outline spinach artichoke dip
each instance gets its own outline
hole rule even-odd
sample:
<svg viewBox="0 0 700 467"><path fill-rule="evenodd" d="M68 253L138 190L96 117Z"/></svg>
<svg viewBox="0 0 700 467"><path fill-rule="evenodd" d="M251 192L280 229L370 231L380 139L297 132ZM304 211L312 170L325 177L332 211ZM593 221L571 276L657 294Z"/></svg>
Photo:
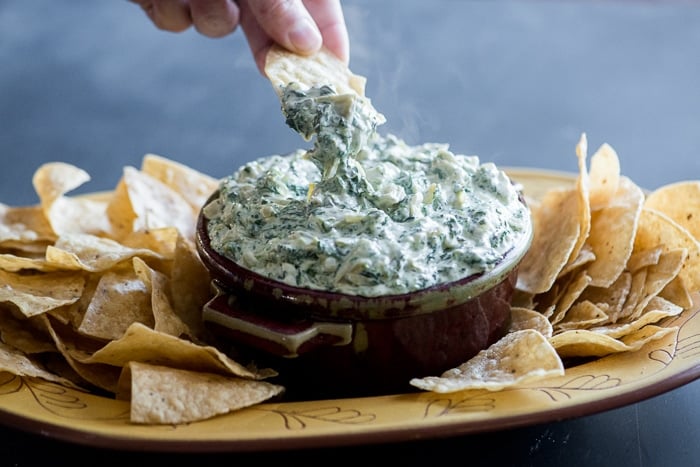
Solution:
<svg viewBox="0 0 700 467"><path fill-rule="evenodd" d="M453 154L446 145L429 143L412 147L393 135L381 136L375 128L385 120L366 100L352 94L337 94L332 86L321 86L304 89L292 82L282 90L282 110L288 125L308 141L315 137L312 149L261 158L246 164L221 182L218 194L204 209L211 246L217 252L255 273L295 286L368 297L408 293L490 270L528 231L531 217L516 188L506 174L491 163L480 163L478 157Z"/></svg>

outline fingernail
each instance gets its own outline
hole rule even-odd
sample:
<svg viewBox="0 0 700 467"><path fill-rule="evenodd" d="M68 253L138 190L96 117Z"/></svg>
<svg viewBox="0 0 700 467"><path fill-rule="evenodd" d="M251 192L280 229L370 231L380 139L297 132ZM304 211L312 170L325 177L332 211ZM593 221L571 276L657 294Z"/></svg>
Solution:
<svg viewBox="0 0 700 467"><path fill-rule="evenodd" d="M313 51L320 48L322 40L321 36L317 28L307 20L303 20L290 31L288 36L291 43L298 51L303 52Z"/></svg>

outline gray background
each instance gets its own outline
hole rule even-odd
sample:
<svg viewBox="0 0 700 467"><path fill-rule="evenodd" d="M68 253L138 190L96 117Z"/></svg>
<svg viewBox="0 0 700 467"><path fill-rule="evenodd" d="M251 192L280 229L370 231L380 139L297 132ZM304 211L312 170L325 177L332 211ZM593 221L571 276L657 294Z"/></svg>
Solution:
<svg viewBox="0 0 700 467"><path fill-rule="evenodd" d="M367 93L389 120L381 131L395 133L411 143L447 142L455 152L474 154L499 164L576 171L574 148L582 131L587 133L591 152L606 141L618 151L624 173L648 189L683 179L700 177L700 5L694 2L594 1L392 1L348 0L343 3L351 37L351 69L368 78ZM216 177L225 176L246 160L307 145L284 124L272 87L257 72L241 32L215 41L192 32L169 34L153 27L138 7L124 0L0 0L0 203L19 204L36 202L30 178L40 163L57 160L73 163L93 175L84 192L114 188L124 165L139 165L144 154L152 152L183 162ZM360 461L388 455L399 461L424 463L455 456L465 465L688 465L700 457L700 383L696 382L649 400L596 415L551 424L452 439L371 447L243 456L193 456L190 461L322 461L338 457ZM142 456L85 449L3 428L0 454L13 465L30 465L44 454L127 462Z"/></svg>
<svg viewBox="0 0 700 467"><path fill-rule="evenodd" d="M617 150L625 173L648 188L700 174L698 152L700 145L700 6L678 2L504 1L344 1L351 38L351 68L368 78L367 93L389 120L380 131L395 133L411 143L446 142L457 152L473 154L503 164L575 171L574 147L581 133L586 131L591 152L605 141ZM192 30L182 34L165 33L152 26L137 6L125 1L56 0L0 1L0 156L3 162L0 202L34 202L33 190L28 182L37 166L49 160L69 161L88 171L94 179L85 190L111 189L125 164L138 165L144 153L152 152L181 161L217 177L227 175L243 162L266 154L287 152L306 144L285 125L270 85L257 73L241 31L218 41L202 37Z"/></svg>

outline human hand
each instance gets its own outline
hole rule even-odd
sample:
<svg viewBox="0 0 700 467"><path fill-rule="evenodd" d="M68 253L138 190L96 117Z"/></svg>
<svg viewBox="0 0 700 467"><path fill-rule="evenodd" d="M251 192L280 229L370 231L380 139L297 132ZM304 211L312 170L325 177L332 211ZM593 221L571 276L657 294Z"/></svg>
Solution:
<svg viewBox="0 0 700 467"><path fill-rule="evenodd" d="M160 29L175 32L181 32L192 26L203 35L214 38L222 37L234 32L240 24L247 39L258 69L264 74L265 58L272 44L277 43L292 51L305 55L318 51L323 45L347 64L349 57L349 41L340 0L129 0L140 5L154 24Z"/></svg>

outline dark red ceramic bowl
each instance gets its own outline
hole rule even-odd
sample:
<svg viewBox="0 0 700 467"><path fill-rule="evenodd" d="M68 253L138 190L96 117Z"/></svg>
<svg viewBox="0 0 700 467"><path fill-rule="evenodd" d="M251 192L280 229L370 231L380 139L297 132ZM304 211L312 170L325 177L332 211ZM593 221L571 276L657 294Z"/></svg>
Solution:
<svg viewBox="0 0 700 467"><path fill-rule="evenodd" d="M411 293L373 297L365 297L296 287L267 278L242 267L212 249L208 237L207 218L200 212L197 228L197 249L205 265L211 273L216 294L204 307L203 320L214 335L233 344L234 348L257 363L277 369L288 393L304 397L325 397L370 395L411 391L410 378L437 375L464 362L503 336L510 323L510 304L517 276L517 268L531 243L532 231L527 232L492 271Z"/></svg>

